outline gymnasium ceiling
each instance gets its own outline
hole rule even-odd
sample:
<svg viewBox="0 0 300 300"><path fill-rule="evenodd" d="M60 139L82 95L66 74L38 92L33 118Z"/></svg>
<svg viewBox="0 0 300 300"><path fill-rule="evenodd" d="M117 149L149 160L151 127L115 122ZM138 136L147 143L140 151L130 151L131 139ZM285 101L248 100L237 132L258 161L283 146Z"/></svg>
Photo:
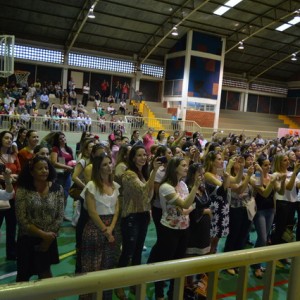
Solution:
<svg viewBox="0 0 300 300"><path fill-rule="evenodd" d="M50 44L68 51L81 49L88 50L133 58L135 55L143 63L157 62L163 64L164 57L177 41L191 29L226 38L225 74L235 74L251 80L270 79L285 83L289 81L300 80L300 23L282 32L275 30L276 27L293 19L296 10L300 10L300 0L285 1L279 0L244 0L221 16L216 15L212 12L228 0L97 0L0 0L0 34L16 35L16 43L40 42ZM86 18L92 4L96 4L94 9L95 19ZM174 25L178 26L179 37L175 37L170 34ZM244 40L244 50L239 50L237 46L240 40ZM291 61L291 53L297 53L299 61Z"/></svg>

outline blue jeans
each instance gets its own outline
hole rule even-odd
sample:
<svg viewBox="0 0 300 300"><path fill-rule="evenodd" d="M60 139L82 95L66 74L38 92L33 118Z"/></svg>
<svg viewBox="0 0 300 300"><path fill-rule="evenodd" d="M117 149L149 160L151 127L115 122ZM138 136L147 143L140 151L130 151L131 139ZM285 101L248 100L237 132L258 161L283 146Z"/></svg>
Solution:
<svg viewBox="0 0 300 300"><path fill-rule="evenodd" d="M119 260L118 267L125 267L130 265L141 265L141 258L144 244L147 233L148 226L150 221L150 213L148 210L147 212L137 213L131 213L126 217L121 219L122 246L122 252Z"/></svg>
<svg viewBox="0 0 300 300"><path fill-rule="evenodd" d="M269 233L270 233L271 227L273 223L275 213L275 209L271 208L273 209L270 209L258 210L253 220L254 224L257 234L257 239L255 244L255 248L260 247L266 246ZM260 268L261 264L254 264L256 265L252 265L252 268L256 269Z"/></svg>

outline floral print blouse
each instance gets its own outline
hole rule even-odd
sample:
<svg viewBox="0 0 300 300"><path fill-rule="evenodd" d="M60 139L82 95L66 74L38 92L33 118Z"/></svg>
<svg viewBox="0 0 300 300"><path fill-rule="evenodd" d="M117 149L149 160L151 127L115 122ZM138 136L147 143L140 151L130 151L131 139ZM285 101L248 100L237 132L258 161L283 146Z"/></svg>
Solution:
<svg viewBox="0 0 300 300"><path fill-rule="evenodd" d="M16 215L19 226L19 236L28 235L28 226L32 224L44 231L57 233L63 220L64 212L64 199L63 188L59 185L53 182L49 189L49 193L44 197L40 196L38 192L20 187L17 189L16 196Z"/></svg>
<svg viewBox="0 0 300 300"><path fill-rule="evenodd" d="M162 209L162 213L161 224L167 227L174 229L185 229L189 227L189 215L183 214L183 209L178 206L174 203L176 198L169 201L165 199L166 196L174 193L179 194L182 199L184 199L188 196L189 192L186 184L181 180L176 187L174 187L168 183L164 183L160 186L159 191L160 202Z"/></svg>

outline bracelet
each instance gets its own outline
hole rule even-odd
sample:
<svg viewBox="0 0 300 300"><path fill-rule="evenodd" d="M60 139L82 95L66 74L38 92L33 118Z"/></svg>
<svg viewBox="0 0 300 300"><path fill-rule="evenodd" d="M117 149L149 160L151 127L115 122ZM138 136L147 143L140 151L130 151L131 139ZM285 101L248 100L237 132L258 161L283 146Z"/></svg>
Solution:
<svg viewBox="0 0 300 300"><path fill-rule="evenodd" d="M106 227L103 229L101 229L102 234L103 233L107 232L107 228Z"/></svg>

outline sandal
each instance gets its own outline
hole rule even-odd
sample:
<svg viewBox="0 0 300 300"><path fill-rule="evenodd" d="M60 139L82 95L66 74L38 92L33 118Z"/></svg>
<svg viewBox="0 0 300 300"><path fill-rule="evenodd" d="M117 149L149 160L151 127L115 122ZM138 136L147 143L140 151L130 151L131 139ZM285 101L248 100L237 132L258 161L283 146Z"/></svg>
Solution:
<svg viewBox="0 0 300 300"><path fill-rule="evenodd" d="M233 275L232 276L236 275L236 272L234 268L231 268L229 269L224 270L228 273L227 274Z"/></svg>

